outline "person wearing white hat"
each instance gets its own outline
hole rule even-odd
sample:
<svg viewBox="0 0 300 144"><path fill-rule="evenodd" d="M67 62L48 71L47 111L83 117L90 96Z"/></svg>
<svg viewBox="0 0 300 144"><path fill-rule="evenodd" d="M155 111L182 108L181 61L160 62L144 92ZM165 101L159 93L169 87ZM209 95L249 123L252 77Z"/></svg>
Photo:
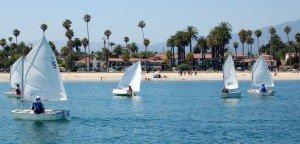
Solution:
<svg viewBox="0 0 300 144"><path fill-rule="evenodd" d="M42 105L41 99L38 95L36 98L36 101L32 103L31 111L32 109L36 115L37 114L44 113L45 109L43 103Z"/></svg>

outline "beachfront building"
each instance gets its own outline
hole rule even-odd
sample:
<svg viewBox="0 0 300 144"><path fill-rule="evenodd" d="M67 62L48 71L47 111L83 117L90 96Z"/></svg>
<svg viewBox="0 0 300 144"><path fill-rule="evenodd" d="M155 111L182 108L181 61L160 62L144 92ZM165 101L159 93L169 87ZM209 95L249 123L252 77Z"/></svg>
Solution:
<svg viewBox="0 0 300 144"><path fill-rule="evenodd" d="M139 61L141 61L142 69L146 69L145 68L146 59L136 58L131 58L126 62L121 58L109 58L109 71L121 71L123 70L128 66ZM212 58L212 54L193 54L194 59L193 64L191 67L193 69L202 69L206 70L208 68L213 67L213 61L217 61L218 60ZM259 56L248 57L247 55L238 54L237 56L233 54L233 56L237 70L250 70L252 65L257 60ZM147 60L147 63L148 71L163 70L164 70L164 67L163 60L167 58L166 54L155 54L155 55ZM105 71L106 69L105 61L100 61L95 59L95 58L90 60L90 67L91 67L93 71ZM263 56L267 62L269 66L273 68L277 66L277 61L273 59L273 57L264 53L263 52ZM86 62L88 61L88 57L75 62L75 63L78 67L85 68L86 66ZM175 67L179 65L178 55L176 53L173 58L169 60L174 62L172 67Z"/></svg>

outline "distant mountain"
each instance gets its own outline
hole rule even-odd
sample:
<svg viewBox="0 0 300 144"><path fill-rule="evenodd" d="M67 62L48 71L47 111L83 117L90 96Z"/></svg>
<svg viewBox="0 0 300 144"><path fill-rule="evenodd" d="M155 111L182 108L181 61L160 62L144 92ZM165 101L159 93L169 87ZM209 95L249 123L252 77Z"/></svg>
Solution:
<svg viewBox="0 0 300 144"><path fill-rule="evenodd" d="M283 23L278 25L273 26L275 28L276 30L276 34L280 36L283 42L287 42L287 36L283 29L287 26L288 26L291 28L291 32L289 33L290 41L294 41L295 39L295 34L298 32L300 32L300 18L299 20L288 22ZM259 39L259 45L266 44L269 42L270 36L270 35L268 31L272 26L271 26L267 26L260 29L258 29L262 31L262 35ZM242 53L242 46L239 39L238 35L237 33L232 35L232 38L229 45L228 45L231 49L231 50L234 54L233 42L239 42L238 53ZM257 41L256 37L254 33L255 30L251 30L253 31L253 33L252 37L254 38L254 42L252 46L253 50L251 51L255 54L259 53L258 52ZM247 44L245 44L245 54L247 54Z"/></svg>
<svg viewBox="0 0 300 144"><path fill-rule="evenodd" d="M284 28L287 26L291 27L291 31L289 35L290 36L290 40L294 41L295 39L294 37L297 32L300 32L300 18L299 20L288 22L283 23L278 25L275 25L274 28L276 29L276 33L281 37L283 42L287 42L287 37L285 33L284 32ZM151 44L148 48L148 50L155 52L162 52L167 50L170 48L166 47L166 42L159 42L161 43ZM268 31L271 26L267 26L260 29L262 31L262 35L259 39L260 46L263 44L267 44L270 38L270 35ZM232 38L229 45L228 46L234 54L233 42L237 41L238 43L239 41L238 53L242 53L242 46L240 43L239 38L237 33L233 34L232 33ZM97 42L92 42L91 44L90 42L91 51L98 51L102 49L103 47L103 43ZM60 50L61 48L62 47L66 45L67 41L68 40L57 40L52 42L56 43L55 44L57 49ZM251 31L253 31L253 35L252 36L254 39L253 49L253 53L256 54L257 52L257 40L255 35L254 34L255 29ZM144 51L144 45L142 44L138 44L139 50L140 51ZM31 42L25 42L28 44L30 43L34 44L38 42L36 41L29 41ZM247 52L247 46L245 43L245 55ZM186 50L188 53L189 49L187 46Z"/></svg>

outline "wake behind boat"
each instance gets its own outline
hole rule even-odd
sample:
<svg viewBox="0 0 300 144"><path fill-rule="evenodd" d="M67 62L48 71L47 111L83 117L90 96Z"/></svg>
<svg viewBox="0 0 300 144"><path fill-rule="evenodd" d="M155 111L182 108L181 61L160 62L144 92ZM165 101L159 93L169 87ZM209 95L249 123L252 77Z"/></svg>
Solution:
<svg viewBox="0 0 300 144"><path fill-rule="evenodd" d="M231 55L229 55L226 60L223 66L223 74L224 88L222 92L221 94L220 92L221 97L226 98L237 98L241 97L241 93L238 89L239 87L238 83L235 69L234 62Z"/></svg>
<svg viewBox="0 0 300 144"><path fill-rule="evenodd" d="M276 94L276 91L268 89L266 88L269 87L273 87L275 86L270 74L267 63L263 57L264 56L260 56L258 60L253 64L252 69L252 86L257 87L261 87L261 89L254 88L252 89L247 90L249 94L255 94L265 96L272 96Z"/></svg>
<svg viewBox="0 0 300 144"><path fill-rule="evenodd" d="M135 92L139 92L140 91L141 73L141 65L140 61L136 63L125 69L124 75L123 76L119 84L117 89L113 89L112 92L114 94L120 96L134 96L135 94Z"/></svg>
<svg viewBox="0 0 300 144"><path fill-rule="evenodd" d="M22 74L21 78L22 90L21 97L22 101L33 101L35 98L40 97L46 101L56 101L67 100L67 96L65 90L60 74L56 58L48 42L44 36L40 41L27 55L22 62ZM70 119L70 110L45 110L45 113L36 114L31 110L25 110L21 109L19 110L13 110L12 112L16 119L25 120L53 120Z"/></svg>

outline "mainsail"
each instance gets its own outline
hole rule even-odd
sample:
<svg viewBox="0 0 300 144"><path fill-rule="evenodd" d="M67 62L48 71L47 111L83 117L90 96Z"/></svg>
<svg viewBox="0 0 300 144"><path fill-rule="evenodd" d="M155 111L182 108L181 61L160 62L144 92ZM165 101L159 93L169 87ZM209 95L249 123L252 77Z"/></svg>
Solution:
<svg viewBox="0 0 300 144"><path fill-rule="evenodd" d="M43 37L33 49L27 55L24 60L24 82L23 80L24 88L24 92L23 99L31 101L35 99L36 96L40 96L44 100L54 101L63 100L67 100L67 96L65 90L59 70L59 67L54 53L45 37Z"/></svg>
<svg viewBox="0 0 300 144"><path fill-rule="evenodd" d="M23 57L21 57L11 66L10 71L10 82L11 88L15 88L17 84L21 85L22 73L22 67L23 69L22 65Z"/></svg>
<svg viewBox="0 0 300 144"><path fill-rule="evenodd" d="M119 89L128 90L129 86L131 86L132 90L135 92L139 92L140 90L141 74L141 65L140 61L136 63L125 69L124 75L123 76L118 86Z"/></svg>
<svg viewBox="0 0 300 144"><path fill-rule="evenodd" d="M263 84L268 87L273 87L274 85L273 81L270 75L270 70L269 72L268 66L263 56L260 56L258 60L253 64L252 71L252 85L258 87L262 86L262 84Z"/></svg>
<svg viewBox="0 0 300 144"><path fill-rule="evenodd" d="M238 82L236 77L236 73L233 58L232 60L232 56L228 56L228 57L225 62L223 66L223 77L225 88L230 89L238 89L239 85L238 87Z"/></svg>

